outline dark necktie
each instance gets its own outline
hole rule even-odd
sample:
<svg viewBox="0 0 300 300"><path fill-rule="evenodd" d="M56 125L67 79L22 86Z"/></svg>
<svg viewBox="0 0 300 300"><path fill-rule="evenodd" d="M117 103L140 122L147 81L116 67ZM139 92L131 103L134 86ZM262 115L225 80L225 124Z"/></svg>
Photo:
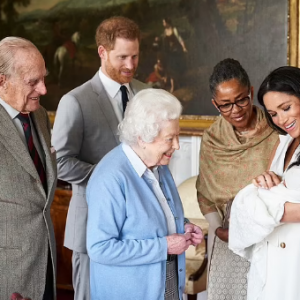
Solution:
<svg viewBox="0 0 300 300"><path fill-rule="evenodd" d="M29 114L18 113L20 114L16 117L21 121L29 152L30 155L33 161L40 178L41 181L46 192L47 192L47 187L46 176L44 168L42 162L36 149L33 142L33 137L30 123Z"/></svg>
<svg viewBox="0 0 300 300"><path fill-rule="evenodd" d="M127 93L127 89L126 86L122 85L120 88L122 95L122 96L123 111L124 113L127 105L128 100L129 101Z"/></svg>

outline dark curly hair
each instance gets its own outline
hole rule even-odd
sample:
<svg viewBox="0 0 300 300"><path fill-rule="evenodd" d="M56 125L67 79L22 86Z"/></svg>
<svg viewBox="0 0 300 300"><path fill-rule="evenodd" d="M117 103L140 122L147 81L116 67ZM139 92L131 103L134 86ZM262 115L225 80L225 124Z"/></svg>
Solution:
<svg viewBox="0 0 300 300"><path fill-rule="evenodd" d="M238 80L242 85L247 87L250 89L251 86L250 81L248 75L244 69L238 61L234 59L230 58L226 58L218 63L214 68L212 73L209 79L209 86L213 97L215 97L216 92L218 85L224 82L234 79Z"/></svg>

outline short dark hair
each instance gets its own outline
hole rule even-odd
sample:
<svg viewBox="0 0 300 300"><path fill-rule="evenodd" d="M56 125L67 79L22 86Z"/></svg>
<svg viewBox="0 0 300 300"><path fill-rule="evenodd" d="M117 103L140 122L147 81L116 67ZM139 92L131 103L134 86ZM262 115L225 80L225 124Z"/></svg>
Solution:
<svg viewBox="0 0 300 300"><path fill-rule="evenodd" d="M278 68L274 70L265 78L260 87L257 94L258 102L263 106L267 119L269 126L271 127L281 134L286 135L287 133L282 129L275 125L265 106L263 99L264 95L269 92L273 91L274 92L279 92L295 96L300 100L300 69L296 67L287 66L283 66Z"/></svg>
<svg viewBox="0 0 300 300"><path fill-rule="evenodd" d="M244 69L238 61L234 59L230 58L226 58L218 63L214 68L212 73L209 79L209 84L210 90L214 98L215 96L218 85L224 82L234 79L238 80L242 85L247 87L250 89L251 86L250 81L248 75Z"/></svg>
<svg viewBox="0 0 300 300"><path fill-rule="evenodd" d="M122 38L130 40L136 40L137 38L140 43L140 30L137 24L133 21L125 17L117 16L106 19L97 27L95 38L97 46L98 48L101 44L107 51L113 50L115 44L116 38Z"/></svg>

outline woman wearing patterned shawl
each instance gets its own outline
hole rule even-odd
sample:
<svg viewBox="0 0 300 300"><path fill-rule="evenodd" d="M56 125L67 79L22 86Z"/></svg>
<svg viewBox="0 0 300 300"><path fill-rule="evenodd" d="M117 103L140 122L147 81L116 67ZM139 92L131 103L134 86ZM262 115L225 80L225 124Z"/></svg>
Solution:
<svg viewBox="0 0 300 300"><path fill-rule="evenodd" d="M228 58L218 63L215 67L209 81L212 95L212 102L221 115L216 121L203 135L200 154L200 171L197 181L197 193L200 209L209 223L208 252L210 263L208 277L208 300L220 299L221 294L223 299L238 300L247 300L247 274L249 267L249 263L228 249L228 224L231 201L240 190L250 183L252 179L266 170L272 152L279 139L275 131L268 126L264 113L257 107L253 105L253 88L250 83L248 75L238 61Z"/></svg>

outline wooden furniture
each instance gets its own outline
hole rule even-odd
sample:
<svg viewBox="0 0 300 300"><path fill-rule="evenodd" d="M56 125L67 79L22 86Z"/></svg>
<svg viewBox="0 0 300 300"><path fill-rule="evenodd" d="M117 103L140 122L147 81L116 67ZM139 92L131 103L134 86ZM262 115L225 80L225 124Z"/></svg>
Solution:
<svg viewBox="0 0 300 300"><path fill-rule="evenodd" d="M66 220L70 199L72 194L72 190L56 189L56 190L52 206L51 207L51 216L54 227L55 235L56 239L57 261L57 289L73 290L72 283L72 265L71 261L72 255L72 251L64 247L63 245Z"/></svg>

